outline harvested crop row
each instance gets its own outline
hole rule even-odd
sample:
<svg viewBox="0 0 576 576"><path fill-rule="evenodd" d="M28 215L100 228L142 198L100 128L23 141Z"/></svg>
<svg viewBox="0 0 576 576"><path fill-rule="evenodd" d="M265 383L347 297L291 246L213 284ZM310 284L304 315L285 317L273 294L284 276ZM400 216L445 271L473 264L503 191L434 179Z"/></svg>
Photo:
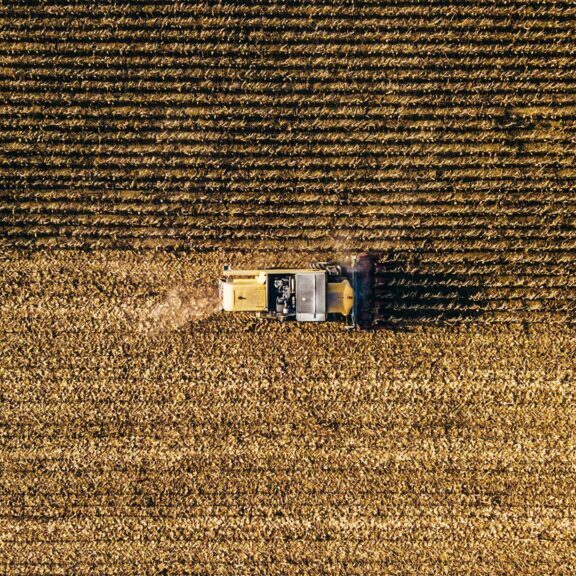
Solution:
<svg viewBox="0 0 576 576"><path fill-rule="evenodd" d="M574 565L572 437L576 418L573 328L557 323L566 312L553 312L565 302L557 287L548 286L553 305L548 313L516 312L526 325L496 324L539 293L529 288L518 303L516 289L505 289L510 298L489 322L397 331L351 332L338 325L261 323L250 317L219 314L203 301L224 262L240 268L254 263L254 254L235 251L178 254L155 251L5 251L0 259L0 280L5 294L0 305L0 463L0 564L6 573L22 575L107 572L111 574L204 572L289 574L345 568L347 574L378 574L391 569L403 574L434 574L440 566L451 574L513 572L522 563L526 575L559 572ZM442 283L430 276L422 280L423 266L405 270L399 254L387 267L398 274L387 286L411 288L416 281L432 294ZM324 254L259 253L259 265L298 265ZM501 293L497 286L484 293L496 307ZM565 271L575 261L558 259L553 265ZM445 288L453 291L460 279L451 277ZM518 264L527 267L528 260L521 254Z"/></svg>

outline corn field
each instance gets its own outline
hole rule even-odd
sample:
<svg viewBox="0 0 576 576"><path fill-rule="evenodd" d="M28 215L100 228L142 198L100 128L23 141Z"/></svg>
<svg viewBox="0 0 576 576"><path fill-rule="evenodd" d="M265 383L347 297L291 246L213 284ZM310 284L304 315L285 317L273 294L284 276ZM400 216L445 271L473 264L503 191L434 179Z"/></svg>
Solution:
<svg viewBox="0 0 576 576"><path fill-rule="evenodd" d="M566 0L389 0L309 0L220 2L19 0L0 4L0 568L2 574L399 574L571 574L576 570L574 481L576 256L576 4ZM215 283L225 263L237 267L294 266L376 250L380 259L379 330L348 333L341 325L283 325L216 313Z"/></svg>
<svg viewBox="0 0 576 576"><path fill-rule="evenodd" d="M337 3L103 3L97 6L48 2L35 7L17 3L2 7L0 39L0 89L4 95L0 181L1 245L7 248L170 249L260 251L313 254L372 249L403 251L400 258L426 274L457 274L461 284L489 288L478 307L502 319L532 319L539 313L564 322L572 319L575 306L574 156L576 145L574 94L575 70L573 31L576 8L569 3L516 1L504 6L485 0L461 6L447 2Z"/></svg>

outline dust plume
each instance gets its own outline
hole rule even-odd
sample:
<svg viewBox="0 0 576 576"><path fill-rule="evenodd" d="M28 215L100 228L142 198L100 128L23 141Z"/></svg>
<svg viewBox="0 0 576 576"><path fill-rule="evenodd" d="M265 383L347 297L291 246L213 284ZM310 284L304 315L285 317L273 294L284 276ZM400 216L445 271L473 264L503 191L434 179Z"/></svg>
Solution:
<svg viewBox="0 0 576 576"><path fill-rule="evenodd" d="M169 290L164 300L152 307L140 322L138 329L142 332L168 331L177 329L187 323L204 319L215 313L218 309L218 291L216 287L203 285L186 288L179 287Z"/></svg>
<svg viewBox="0 0 576 576"><path fill-rule="evenodd" d="M328 240L327 247L330 253L330 259L336 261L343 261L347 259L351 253L359 251L354 243L349 234L341 231L337 236L332 237Z"/></svg>

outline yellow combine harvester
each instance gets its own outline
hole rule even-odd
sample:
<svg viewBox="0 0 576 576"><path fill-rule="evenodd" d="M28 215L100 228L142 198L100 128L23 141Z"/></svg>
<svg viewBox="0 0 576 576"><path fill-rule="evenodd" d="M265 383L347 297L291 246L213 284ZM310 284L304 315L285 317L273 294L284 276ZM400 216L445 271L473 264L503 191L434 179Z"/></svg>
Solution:
<svg viewBox="0 0 576 576"><path fill-rule="evenodd" d="M224 266L223 275L220 281L220 309L227 312L253 312L264 318L271 318L283 321L290 319L305 322L317 322L341 319L345 319L349 326L363 326L367 325L366 306L372 292L372 261L368 255L352 259L351 266L337 263L323 262L313 264L308 268L288 269L290 268L234 270L228 266Z"/></svg>

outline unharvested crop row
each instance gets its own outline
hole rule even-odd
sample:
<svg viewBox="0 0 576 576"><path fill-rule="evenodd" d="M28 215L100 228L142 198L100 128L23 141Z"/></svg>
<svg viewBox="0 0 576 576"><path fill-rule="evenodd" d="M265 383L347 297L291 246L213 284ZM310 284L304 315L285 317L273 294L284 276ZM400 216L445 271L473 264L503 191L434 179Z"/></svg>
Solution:
<svg viewBox="0 0 576 576"><path fill-rule="evenodd" d="M352 70L340 67L323 68L303 66L290 69L279 65L275 68L219 65L209 66L202 69L188 66L183 62L178 66L160 62L152 63L147 67L136 64L128 68L122 68L119 61L111 58L107 67L95 62L89 67L78 66L71 59L61 58L51 66L36 64L34 58L18 64L4 58L0 67L0 79L7 80L69 81L74 80L99 81L146 81L151 83L172 82L224 83L241 82L252 83L265 82L270 85L312 84L322 86L344 82L368 87L386 82L400 86L411 85L415 87L442 82L459 83L477 83L481 85L492 82L525 83L535 85L551 82L567 85L574 84L576 72L573 67L551 67L534 65L528 67L514 60L497 67L491 66L490 62L470 67L455 61L450 68L444 64L427 63L420 66L384 66L374 69L359 68ZM421 75L415 76L416 68Z"/></svg>
<svg viewBox="0 0 576 576"><path fill-rule="evenodd" d="M5 134L9 141L16 134L21 134L21 138L54 138L57 133L61 134L64 141L81 133L88 138L95 134L101 134L103 140L139 135L144 138L157 135L174 133L175 137L181 133L200 135L205 133L207 142L213 141L219 133L224 142L230 138L250 137L254 141L269 139L293 138L296 142L303 138L332 138L345 140L347 136L354 138L356 134L367 134L369 138L382 137L382 142L399 139L408 142L414 141L420 135L436 134L441 141L446 135L464 139L483 134L490 137L510 140L517 137L521 142L532 134L535 138L545 136L554 141L573 134L576 127L575 118L567 117L544 117L540 114L521 115L514 110L502 108L489 117L480 111L476 116L457 116L445 119L439 116L400 115L395 118L383 116L365 119L351 117L318 119L274 116L268 117L251 113L235 117L230 114L213 117L180 114L179 110L167 117L158 111L138 116L131 109L118 111L111 107L104 118L87 109L78 110L75 117L66 107L52 111L39 112L21 111L19 117L10 116L9 111L2 112L0 116L5 122ZM290 122L293 132L287 135L282 119ZM226 130L222 131L221 120L226 120ZM547 113L552 116L556 113L550 108ZM42 126L42 133L37 129Z"/></svg>
<svg viewBox="0 0 576 576"><path fill-rule="evenodd" d="M396 143L385 142L379 143L361 142L336 144L332 142L323 143L305 142L278 143L274 142L251 143L247 140L231 144L221 141L188 144L177 140L167 142L137 143L113 142L109 144L94 142L91 158L96 162L102 159L111 158L153 157L156 162L158 157L165 157L169 160L183 158L204 158L209 167L208 160L221 158L256 159L287 159L298 157L302 159L315 158L326 160L326 165L330 167L332 158L375 158L384 160L401 156L415 158L430 155L437 156L437 164L441 166L441 160L450 160L461 157L469 163L474 158L498 157L502 165L509 157L521 159L529 157L535 162L550 158L557 161L563 160L565 156L573 156L576 149L576 133L571 141L561 142L546 140L542 142L522 141L476 142L476 141L445 143L430 141L422 143L418 142ZM34 141L25 143L19 142L6 142L0 157L21 158L36 156L53 160L69 157L74 158L85 155L86 142L63 143Z"/></svg>
<svg viewBox="0 0 576 576"><path fill-rule="evenodd" d="M98 29L91 31L77 31L70 29L53 31L48 28L41 28L35 34L27 30L20 32L5 28L0 34L0 53L10 43L19 49L24 48L36 51L39 43L52 47L59 44L73 44L83 48L88 44L108 49L124 42L135 47L152 43L158 46L173 48L180 45L193 46L206 50L231 46L235 49L244 43L251 46L281 47L342 46L349 49L351 40L355 40L355 48L367 49L371 46L392 46L407 49L411 43L426 48L445 50L458 46L463 46L463 54L469 46L471 54L485 46L496 46L498 52L510 49L510 45L514 44L514 49L528 48L563 51L572 48L570 27L558 29L535 29L519 32L511 26L504 30L486 30L436 27L432 25L427 29L417 29L383 31L358 33L357 31L342 33L338 30L305 32L301 30L290 32L266 29L256 30L243 26L241 30L221 29L197 26L192 38L182 28L145 31Z"/></svg>
<svg viewBox="0 0 576 576"><path fill-rule="evenodd" d="M507 217L538 215L545 218L561 217L568 218L575 202L572 192L561 189L545 194L538 190L528 193L522 191L496 190L486 193L448 192L442 196L426 190L397 192L393 191L366 192L354 188L340 192L298 193L293 190L266 194L253 190L231 189L186 189L181 191L136 189L130 188L100 189L77 187L68 190L60 184L50 188L25 186L24 190L11 192L16 183L0 185L0 208L13 214L24 211L53 213L59 211L95 213L170 214L225 213L231 215L243 213L267 213L280 210L289 217L295 214L319 214L346 217L358 215L394 214L432 216L437 215L466 217L466 215L491 214Z"/></svg>
<svg viewBox="0 0 576 576"><path fill-rule="evenodd" d="M496 253L514 251L528 254L532 251L571 252L576 251L576 238L574 234L551 232L546 234L538 233L531 237L523 234L503 234L500 229L479 234L477 230L467 233L449 227L442 233L435 230L420 230L408 227L392 230L386 234L386 229L364 230L330 226L305 229L301 227L247 225L243 226L214 224L210 227L205 226L195 227L189 224L159 225L158 221L144 221L139 225L130 227L121 222L115 225L105 218L90 222L85 218L76 218L69 220L37 223L28 220L19 222L17 218L9 218L0 228L5 241L19 245L19 239L33 239L37 237L76 238L85 245L98 238L142 240L134 243L140 246L147 238L160 240L184 248L193 248L213 244L214 248L221 248L244 244L247 249L288 247L296 245L309 251L345 245L349 250L402 248L408 250L430 247L440 252L450 250L458 252L475 251L491 251Z"/></svg>
<svg viewBox="0 0 576 576"><path fill-rule="evenodd" d="M435 157L430 157L428 164L422 162L420 166L413 166L406 160L406 166L398 167L391 164L388 169L376 166L362 167L333 167L329 170L319 162L305 169L298 170L294 161L290 167L274 166L264 166L249 168L238 166L233 170L228 166L207 170L197 165L188 166L182 163L178 166L164 167L160 165L140 166L136 163L128 164L109 163L98 168L77 162L63 162L61 166L53 167L47 162L38 161L33 167L24 162L4 163L3 176L15 179L36 177L43 171L49 179L67 179L72 171L78 180L91 181L97 178L107 182L126 181L130 182L163 180L175 182L189 181L204 182L232 177L236 182L250 182L257 178L263 188L270 182L276 183L283 182L287 188L293 183L321 182L339 180L357 184L372 183L375 187L381 182L394 182L407 179L422 180L437 178L439 170L432 166ZM566 158L566 163L558 165L551 160L538 167L517 163L504 168L496 164L487 171L479 162L476 166L443 165L440 176L446 188L464 179L479 181L496 181L503 179L510 181L538 178L548 180L573 181L575 171Z"/></svg>
<svg viewBox="0 0 576 576"><path fill-rule="evenodd" d="M239 230L246 231L299 230L306 234L325 233L330 230L347 232L352 240L365 234L388 230L390 236L411 231L414 238L430 236L437 238L457 237L460 233L462 239L514 238L525 239L528 244L533 239L550 238L565 240L576 235L576 216L538 214L513 218L505 214L494 215L478 213L451 216L440 214L429 214L405 215L401 213L351 214L323 214L315 213L288 215L278 215L278 211L250 211L248 207L243 211L230 214L215 210L211 213L202 212L190 214L111 213L104 210L25 210L17 211L0 207L4 225L63 225L118 227L137 230L143 227L156 226L159 231L177 229L194 233L204 230L210 235L212 230Z"/></svg>
<svg viewBox="0 0 576 576"><path fill-rule="evenodd" d="M444 126L439 112L434 114L423 114L421 110L399 108L395 117L390 108L371 117L361 118L345 109L329 118L329 109L325 109L320 117L313 118L304 108L300 117L292 112L283 114L280 109L270 110L267 117L262 110L255 110L243 116L235 109L219 110L208 119L200 115L198 109L188 107L175 109L167 119L160 109L138 117L134 108L105 107L109 117L99 119L91 109L58 107L43 112L35 105L20 111L22 115L21 125L16 127L13 115L7 122L5 134L9 143L15 133L20 134L22 140L41 138L39 131L46 124L45 138L54 138L59 129L66 134L64 141L85 131L87 136L101 132L103 143L113 137L120 138L134 134L149 138L175 130L175 134L185 132L199 135L206 130L208 144L215 141L216 130L220 127L220 137L223 145L230 139L251 137L253 142L270 140L273 144L289 126L295 131L292 137L296 145L308 133L312 139L334 138L338 139L355 138L355 134L369 133L373 140L376 135L385 134L381 142L412 144L420 137L436 132L440 143L448 136L459 133L462 142L483 134L503 142L513 142L517 134L519 149L530 137L547 138L552 142L573 137L575 116L560 108L538 107L512 111L502 108L490 120L480 111L464 110L462 115L454 117Z"/></svg>
<svg viewBox="0 0 576 576"><path fill-rule="evenodd" d="M128 109L132 106L147 104L153 108L172 106L180 110L186 110L190 116L205 113L229 113L241 107L254 114L259 110L280 111L285 108L286 114L294 114L294 108L305 110L309 115L315 108L321 116L331 110L336 118L346 115L365 115L369 118L401 109L405 114L424 115L430 112L426 106L439 108L438 113L445 107L453 107L454 115L473 116L478 113L478 108L487 108L480 113L502 113L502 106L517 107L520 113L532 109L538 115L538 108L557 110L556 114L573 118L575 110L572 90L560 93L555 92L504 90L485 93L481 90L472 89L460 94L447 88L429 94L420 89L409 89L412 93L394 90L369 93L360 90L347 94L336 91L322 92L310 89L301 92L288 90L284 93L273 89L253 93L240 89L235 92L220 91L215 87L203 92L197 91L192 87L172 90L163 93L162 88L150 90L104 90L92 92L80 89L67 93L59 87L53 87L51 91L41 90L34 94L16 88L5 96L7 106L35 107L41 105L49 107L73 109L77 107L96 106ZM368 113L362 106L371 108Z"/></svg>
<svg viewBox="0 0 576 576"><path fill-rule="evenodd" d="M218 179L218 173L210 173L199 176L195 173L172 175L141 176L80 173L71 173L59 175L41 174L30 175L14 174L0 174L0 190L17 194L22 190L24 199L26 194L41 193L47 196L52 192L57 195L69 189L72 199L85 192L95 194L116 194L139 199L154 198L177 199L181 193L186 197L196 193L210 195L217 199L222 193L222 201L226 199L225 193L251 194L273 200L281 196L287 199L307 201L310 197L335 199L342 195L341 201L355 196L360 203L365 197L366 202L409 201L416 203L424 198L432 202L446 200L476 203L485 199L488 204L498 198L506 206L508 201L517 202L529 201L554 202L565 202L572 199L572 178L556 174L545 174L535 175L529 180L507 176L492 178L488 175L461 179L451 179L445 174L442 180L429 179L424 180L393 176L386 178L375 178L368 174L361 178L339 179L330 172L319 175L315 178L304 177L266 178L266 188L258 180L239 177L230 180Z"/></svg>
<svg viewBox="0 0 576 576"><path fill-rule="evenodd" d="M71 78L54 78L50 80L31 78L12 77L0 80L0 93L45 96L52 92L74 96L81 94L101 95L154 94L173 97L182 93L188 94L191 101L200 103L213 101L224 102L238 100L240 95L246 97L275 96L275 101L285 100L295 96L306 96L311 102L322 95L327 103L334 95L340 103L354 102L359 94L366 96L366 83L357 81L353 83L344 79L335 82L287 81L271 83L266 80L256 81L229 79L206 79L197 81L158 79L151 80L143 79L128 80L124 79L80 79L75 76ZM405 82L399 83L393 78L382 78L368 83L371 100L365 100L373 104L377 97L379 102L386 102L385 96L409 95L414 97L414 103L425 97L445 95L448 87L451 94L460 96L463 102L473 102L471 96L484 94L488 101L494 100L500 95L514 95L525 104L529 102L542 102L555 95L558 102L564 102L562 96L571 95L576 90L573 76L565 79L530 80L489 78L460 81L439 80L416 83Z"/></svg>
<svg viewBox="0 0 576 576"><path fill-rule="evenodd" d="M431 58L446 56L453 57L500 56L519 57L533 54L537 57L548 56L569 56L575 52L569 37L555 38L551 41L544 42L516 37L513 43L505 37L489 42L466 42L466 38L452 43L446 40L411 42L409 37L390 39L384 37L378 42L364 42L361 35L355 34L355 43L329 41L322 42L266 41L250 39L244 43L216 38L200 41L194 37L189 40L159 42L146 38L141 42L127 42L126 38L115 41L94 42L62 39L58 41L43 39L34 41L0 40L0 55L49 55L54 54L88 56L94 55L111 56L124 54L141 56L152 50L158 56L200 55L233 57L238 54L244 57L259 56L265 48L267 58L297 55L302 58L321 55L328 57L335 55L349 57L408 56L421 54L423 50Z"/></svg>
<svg viewBox="0 0 576 576"><path fill-rule="evenodd" d="M441 130L426 126L414 126L410 131L401 125L388 132L376 129L344 132L336 128L314 129L302 134L283 133L280 128L266 132L259 131L254 127L228 127L225 133L208 128L172 129L160 122L155 126L142 127L134 124L118 125L112 122L107 126L98 125L78 119L62 133L62 125L42 125L42 132L35 131L39 124L38 119L25 121L18 128L7 126L3 131L2 141L8 150L21 148L25 150L48 145L65 149L69 146L94 145L104 148L110 145L123 146L156 146L161 149L163 145L181 146L202 145L205 150L216 144L219 151L241 146L248 148L263 145L285 146L290 145L295 148L307 144L306 150L329 145L333 151L342 146L365 146L385 150L387 146L421 146L436 144L439 150L447 146L484 146L492 144L519 151L549 144L566 146L576 142L576 126L564 125L560 131L551 123L515 127L514 137L495 128L481 128L461 126L456 130L444 126ZM101 129L108 129L104 136Z"/></svg>
<svg viewBox="0 0 576 576"><path fill-rule="evenodd" d="M0 34L0 90L4 95L0 191L1 242L7 247L73 246L119 248L225 249L309 252L376 248L401 250L413 266L469 274L492 274L489 285L502 287L503 307L509 297L510 314L530 308L534 302L570 302L570 293L560 294L554 289L563 270L569 274L574 247L574 88L576 79L570 33L576 13L569 3L515 2L504 7L490 1L455 8L446 2L351 5L347 3L257 3L213 6L208 3L97 7L93 10L50 2L40 10L18 6L1 9L6 25ZM535 287L522 304L505 288L515 284Z"/></svg>
<svg viewBox="0 0 576 576"><path fill-rule="evenodd" d="M221 54L185 55L172 54L152 55L136 52L124 55L111 53L104 55L94 54L88 50L78 54L74 49L61 54L56 48L50 55L42 52L14 54L12 50L7 50L0 57L0 66L33 69L51 66L54 61L61 67L66 66L72 69L124 69L128 64L131 68L152 70L172 67L185 69L198 68L207 70L237 67L238 71L251 68L276 73L295 70L300 72L320 70L352 70L352 75L358 70L373 71L391 71L403 69L425 72L431 68L449 70L454 68L462 70L479 69L492 71L501 67L505 70L547 69L574 70L574 60L570 55L540 54L525 55L521 54L497 55L487 53L481 56L463 56L456 54L432 55L419 53L384 56L364 55L348 55L345 60L337 54L329 56L311 55L302 60L299 55L281 54L270 56L264 48L259 56L238 54L234 55Z"/></svg>
<svg viewBox="0 0 576 576"><path fill-rule="evenodd" d="M555 155L542 154L538 155L520 151L500 155L496 152L486 152L467 155L454 152L437 154L431 150L426 151L410 150L382 153L367 152L363 154L352 152L340 155L337 151L330 153L268 154L264 151L244 154L219 152L189 153L165 152L160 149L150 153L127 152L115 154L111 151L102 153L95 150L90 158L80 151L75 154L22 154L5 151L0 157L0 167L6 175L21 169L20 174L29 174L36 169L46 169L50 174L63 169L83 171L93 169L104 172L126 170L127 174L138 169L141 175L157 173L163 169L167 173L185 174L185 170L206 172L216 169L233 171L239 174L261 171L267 173L296 171L303 174L315 170L321 173L340 171L350 175L372 173L395 175L403 168L410 172L432 170L440 170L465 176L467 171L479 170L488 177L519 174L525 169L524 176L529 177L531 172L547 170L564 177L573 177L576 172L573 153L559 146Z"/></svg>
<svg viewBox="0 0 576 576"><path fill-rule="evenodd" d="M576 108L572 106L516 106L509 108L501 106L450 106L445 102L430 108L399 103L381 106L320 105L309 106L303 101L302 106L295 109L286 104L276 105L273 100L257 105L252 105L244 112L236 105L202 107L184 103L171 105L151 98L144 109L116 98L111 100L76 103L69 105L63 102L43 103L7 103L2 109L2 117L8 118L21 117L24 123L41 120L53 124L55 120L61 120L64 128L70 123L85 121L89 123L97 119L104 123L142 123L162 120L167 127L177 122L182 126L211 127L222 126L222 122L230 123L231 128L244 129L254 124L263 130L269 127L277 131L283 122L287 122L299 129L348 129L356 126L359 130L392 127L442 127L446 121L449 129L453 129L457 126L477 128L500 129L522 127L537 122L574 124Z"/></svg>
<svg viewBox="0 0 576 576"><path fill-rule="evenodd" d="M209 197L202 194L187 197L183 194L178 197L166 200L161 198L157 201L137 193L123 197L114 193L108 196L104 194L92 195L80 192L75 201L73 193L67 196L63 194L60 200L52 192L35 194L0 195L0 213L7 215L42 215L46 216L99 215L103 217L116 215L169 217L182 218L217 216L221 218L263 218L263 222L271 217L286 219L287 223L296 219L302 219L299 224L320 225L314 218L352 219L358 226L382 224L439 226L456 223L465 228L488 224L485 220L490 219L491 227L509 227L514 228L533 227L537 225L557 226L559 230L575 225L576 216L571 216L570 212L576 207L576 199L569 199L526 202L482 199L473 206L472 201L458 203L452 199L429 202L408 198L403 202L357 201L311 195L306 201L288 196L264 197L260 200L244 196ZM277 216L280 209L283 216Z"/></svg>

